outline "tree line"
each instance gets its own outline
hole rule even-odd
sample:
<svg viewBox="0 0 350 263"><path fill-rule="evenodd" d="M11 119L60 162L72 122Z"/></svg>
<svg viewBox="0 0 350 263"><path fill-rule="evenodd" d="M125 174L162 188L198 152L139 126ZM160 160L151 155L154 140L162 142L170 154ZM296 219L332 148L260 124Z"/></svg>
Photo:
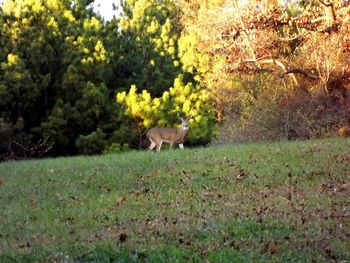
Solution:
<svg viewBox="0 0 350 263"><path fill-rule="evenodd" d="M90 8L92 0L7 0L0 7L0 159L116 152L144 146L143 134L152 126L173 126L177 124L177 114L192 116L188 142L193 145L206 144L214 139L220 142L267 139L320 137L332 134L339 128L346 129L350 122L349 66L348 57L350 50L349 1L241 1L129 0L121 1L122 15L107 22Z"/></svg>

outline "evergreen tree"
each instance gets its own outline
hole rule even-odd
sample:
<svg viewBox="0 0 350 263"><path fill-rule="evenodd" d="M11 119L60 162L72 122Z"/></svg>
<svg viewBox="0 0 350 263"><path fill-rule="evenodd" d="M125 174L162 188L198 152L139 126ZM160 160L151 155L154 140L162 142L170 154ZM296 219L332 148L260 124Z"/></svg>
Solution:
<svg viewBox="0 0 350 263"><path fill-rule="evenodd" d="M134 84L143 89L147 89L153 96L160 96L163 92L171 87L174 80L181 71L181 66L178 59L178 50L177 41L180 35L180 25L178 21L178 11L172 0L159 1L153 0L127 0L122 3L123 13L120 21L121 29L121 40L120 52L125 55L120 58L120 62L117 67L114 67L115 72L121 73L122 80L118 84L122 87L129 87Z"/></svg>
<svg viewBox="0 0 350 263"><path fill-rule="evenodd" d="M152 126L176 126L178 112L188 117L192 116L189 140L192 144L204 144L209 142L216 132L215 115L211 101L211 96L204 86L198 84L199 77L191 70L180 63L181 54L178 46L181 33L181 26L179 18L179 12L173 0L158 1L154 0L128 0L123 3L124 12L120 23L122 27L121 42L125 44L121 49L123 54L129 54L121 64L123 68L117 69L125 74L123 86L131 85L131 91L118 93L117 101L124 109L127 116L131 118L130 127L136 140L142 141L142 135L146 129ZM137 93L137 88L142 89L142 93Z"/></svg>
<svg viewBox="0 0 350 263"><path fill-rule="evenodd" d="M110 53L105 46L105 38L109 33L100 17L94 15L93 11L86 6L93 1L43 0L33 1L29 0L21 1L8 0L1 8L3 15L1 16L0 61L1 65L0 88L1 103L0 101L1 135L0 142L3 156L12 153L13 144L19 145L29 154L35 154L34 150L36 143L49 137L46 141L51 143L43 148L53 147L51 153L56 154L70 154L80 152L86 153L85 149L80 151L77 139L80 138L80 143L87 136L100 129L107 135L100 138L106 142L100 144L100 149L94 149L95 153L103 151L106 143L113 133L117 129L118 117L114 98L115 90L106 86L111 84ZM118 34L112 37L118 40ZM114 30L113 34L119 33Z"/></svg>

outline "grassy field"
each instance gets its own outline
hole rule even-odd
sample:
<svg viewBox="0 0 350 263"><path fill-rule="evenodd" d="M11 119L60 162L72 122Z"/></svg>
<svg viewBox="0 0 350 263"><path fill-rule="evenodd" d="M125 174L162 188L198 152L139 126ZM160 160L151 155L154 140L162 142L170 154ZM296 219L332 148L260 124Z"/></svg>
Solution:
<svg viewBox="0 0 350 263"><path fill-rule="evenodd" d="M120 155L63 158L0 163L0 262L220 262L350 262L350 139L331 138L323 140L237 145L184 150L164 151L159 154L144 152L130 152Z"/></svg>

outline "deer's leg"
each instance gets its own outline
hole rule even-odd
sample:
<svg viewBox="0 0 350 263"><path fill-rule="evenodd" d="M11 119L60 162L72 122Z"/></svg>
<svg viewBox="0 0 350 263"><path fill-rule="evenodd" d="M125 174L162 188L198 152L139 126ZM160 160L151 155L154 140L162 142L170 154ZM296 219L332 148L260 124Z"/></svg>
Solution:
<svg viewBox="0 0 350 263"><path fill-rule="evenodd" d="M171 150L172 150L174 145L174 143L170 142L169 141L170 149Z"/></svg>
<svg viewBox="0 0 350 263"><path fill-rule="evenodd" d="M179 145L180 149L184 149L184 147L183 143L180 143Z"/></svg>
<svg viewBox="0 0 350 263"><path fill-rule="evenodd" d="M157 149L156 147L157 152L161 152L160 151L163 141L160 141L157 145Z"/></svg>
<svg viewBox="0 0 350 263"><path fill-rule="evenodd" d="M148 151L152 151L155 147L156 145L153 141L149 147L148 146Z"/></svg>
<svg viewBox="0 0 350 263"><path fill-rule="evenodd" d="M149 151L153 150L156 146L157 145L154 141L153 142L150 138L151 144L148 148L148 152Z"/></svg>

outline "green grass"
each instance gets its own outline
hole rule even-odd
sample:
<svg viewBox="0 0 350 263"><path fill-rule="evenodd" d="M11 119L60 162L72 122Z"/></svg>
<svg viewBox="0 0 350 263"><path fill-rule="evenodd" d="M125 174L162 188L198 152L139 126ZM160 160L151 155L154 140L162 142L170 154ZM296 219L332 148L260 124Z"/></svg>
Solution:
<svg viewBox="0 0 350 263"><path fill-rule="evenodd" d="M0 163L0 262L204 262L350 262L350 139L332 138L323 140L236 145L169 151L164 151L159 154L146 152L130 152L120 155L63 158Z"/></svg>

